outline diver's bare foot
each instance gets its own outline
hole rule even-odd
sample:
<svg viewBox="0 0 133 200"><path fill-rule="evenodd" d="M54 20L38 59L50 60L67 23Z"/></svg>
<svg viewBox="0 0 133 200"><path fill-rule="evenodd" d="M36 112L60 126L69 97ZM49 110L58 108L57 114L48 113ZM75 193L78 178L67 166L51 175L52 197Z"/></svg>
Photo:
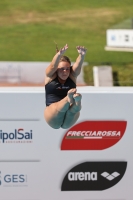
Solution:
<svg viewBox="0 0 133 200"><path fill-rule="evenodd" d="M72 105L74 101L73 97L77 90L75 89L77 88L72 88L74 89L70 89L67 94L68 100L68 101L70 104L71 105Z"/></svg>
<svg viewBox="0 0 133 200"><path fill-rule="evenodd" d="M81 99L82 97L80 93L75 93L73 96L73 97L75 101L75 103L77 106L81 104Z"/></svg>

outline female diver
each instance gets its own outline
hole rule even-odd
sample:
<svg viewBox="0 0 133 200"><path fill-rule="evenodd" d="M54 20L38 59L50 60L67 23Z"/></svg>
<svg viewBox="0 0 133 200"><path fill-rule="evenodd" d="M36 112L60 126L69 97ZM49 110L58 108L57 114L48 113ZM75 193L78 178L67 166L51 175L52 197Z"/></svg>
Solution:
<svg viewBox="0 0 133 200"><path fill-rule="evenodd" d="M81 71L81 69L87 49L85 47L81 46L77 46L76 48L79 54L75 62L72 67L71 64L70 60L67 56L63 55L66 51L68 47L67 43L64 47L59 50L53 58L51 64L46 68L45 75L45 81L46 103L46 107L44 112L44 116L46 121L52 128L57 129L61 128L66 129L70 127L75 124L79 117L81 108L81 98L82 98L81 94L77 93L76 86L76 80Z"/></svg>

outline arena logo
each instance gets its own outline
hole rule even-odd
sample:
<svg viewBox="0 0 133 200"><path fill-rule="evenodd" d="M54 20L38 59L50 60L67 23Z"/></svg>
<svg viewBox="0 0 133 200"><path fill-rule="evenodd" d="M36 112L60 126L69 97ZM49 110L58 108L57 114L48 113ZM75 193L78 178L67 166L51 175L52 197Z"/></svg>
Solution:
<svg viewBox="0 0 133 200"><path fill-rule="evenodd" d="M77 124L69 129L64 136L61 145L61 150L102 150L110 147L116 144L123 136L124 135L127 124L127 122L125 121L85 121L78 124Z"/></svg>
<svg viewBox="0 0 133 200"><path fill-rule="evenodd" d="M7 187L18 186L16 187L23 186L27 186L27 175L23 174L15 174L17 173L13 174L2 174L2 176L0 171L0 186L6 187L9 186Z"/></svg>
<svg viewBox="0 0 133 200"><path fill-rule="evenodd" d="M16 129L12 132L9 132L9 133L2 130L0 130L0 143L15 143L13 142L18 143L31 143L32 141L33 136L33 132L31 129L28 133L27 131L25 132L23 128L18 128L20 129Z"/></svg>
<svg viewBox="0 0 133 200"><path fill-rule="evenodd" d="M92 190L98 191L108 189L112 187L118 183L121 180L125 173L127 166L127 162L123 161L119 162L85 162L78 165L71 169L65 176L62 183L61 187L61 191L94 191Z"/></svg>

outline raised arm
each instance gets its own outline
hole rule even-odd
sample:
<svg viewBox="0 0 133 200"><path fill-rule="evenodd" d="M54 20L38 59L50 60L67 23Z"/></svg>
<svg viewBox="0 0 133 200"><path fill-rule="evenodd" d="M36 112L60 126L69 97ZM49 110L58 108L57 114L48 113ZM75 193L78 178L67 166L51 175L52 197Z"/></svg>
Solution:
<svg viewBox="0 0 133 200"><path fill-rule="evenodd" d="M48 67L47 66L45 73L46 71L46 76L48 77L52 77L56 71L61 57L65 52L68 48L68 47L67 43L64 47L59 50L53 58L52 61Z"/></svg>
<svg viewBox="0 0 133 200"><path fill-rule="evenodd" d="M84 61L85 53L86 55L87 49L85 47L81 46L77 46L76 48L79 54L76 60L76 61L72 67L72 73L71 71L72 76L76 77L80 74L82 65Z"/></svg>

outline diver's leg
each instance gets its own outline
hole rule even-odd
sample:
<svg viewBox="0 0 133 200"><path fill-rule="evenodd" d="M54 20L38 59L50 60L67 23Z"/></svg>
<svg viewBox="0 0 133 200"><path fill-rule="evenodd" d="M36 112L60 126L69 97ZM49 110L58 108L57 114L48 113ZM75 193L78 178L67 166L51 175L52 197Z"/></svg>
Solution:
<svg viewBox="0 0 133 200"><path fill-rule="evenodd" d="M73 102L74 101L73 96L76 92L76 91L75 87L74 89L69 90L67 96L58 102L54 103L53 103L49 106L47 106L44 112L44 116L46 121L51 127L56 129L60 128L64 120L65 115L70 106Z"/></svg>
<svg viewBox="0 0 133 200"><path fill-rule="evenodd" d="M62 128L66 129L71 127L71 126L75 124L79 117L81 108L81 98L82 98L81 94L77 93L73 95L74 101L73 105L68 109L70 110L67 110L63 123L61 126Z"/></svg>

